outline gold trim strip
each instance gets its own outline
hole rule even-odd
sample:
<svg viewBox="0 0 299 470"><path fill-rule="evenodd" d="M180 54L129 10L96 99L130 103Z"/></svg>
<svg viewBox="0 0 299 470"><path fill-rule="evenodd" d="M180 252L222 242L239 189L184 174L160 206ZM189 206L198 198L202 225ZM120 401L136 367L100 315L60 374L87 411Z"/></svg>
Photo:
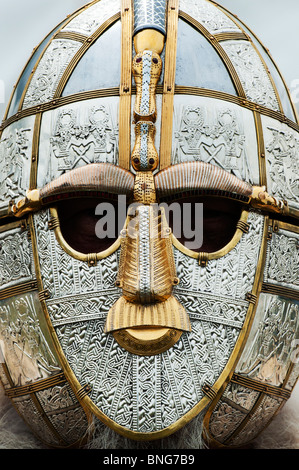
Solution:
<svg viewBox="0 0 299 470"><path fill-rule="evenodd" d="M225 32L221 33L218 33L214 34L214 38L219 42L221 41L232 40L245 40L249 41L249 39L248 35L244 32Z"/></svg>
<svg viewBox="0 0 299 470"><path fill-rule="evenodd" d="M54 100L60 97L74 69L78 63L85 53L94 42L111 26L118 20L120 19L120 13L117 13L107 20L97 29L95 33L88 37L80 49L76 52L66 68L61 78L56 90L53 98Z"/></svg>
<svg viewBox="0 0 299 470"><path fill-rule="evenodd" d="M214 35L213 35L201 24L193 18L184 12L180 11L180 17L182 18L194 27L205 36L205 37L216 50L222 59L228 70L232 79L238 94L241 98L246 98L246 94L243 87L238 75L229 57L224 50Z"/></svg>
<svg viewBox="0 0 299 470"><path fill-rule="evenodd" d="M36 280L32 280L16 286L12 286L4 289L0 292L0 300L6 299L15 296L27 293L32 291L36 291L38 287L37 285L37 281Z"/></svg>
<svg viewBox="0 0 299 470"><path fill-rule="evenodd" d="M238 374L234 373L232 377L231 382L245 387L262 393L286 400L290 399L291 393L289 390L285 389L279 387L266 384L250 378L242 376Z"/></svg>
<svg viewBox="0 0 299 470"><path fill-rule="evenodd" d="M276 232L281 229L299 234L299 226L294 225L280 221L274 220L272 222L273 226L273 230Z"/></svg>
<svg viewBox="0 0 299 470"><path fill-rule="evenodd" d="M5 395L12 399L18 397L39 392L47 389L67 382L65 375L61 373L52 377L35 382L29 385L19 386L14 387L5 390Z"/></svg>
<svg viewBox="0 0 299 470"><path fill-rule="evenodd" d="M23 91L20 101L18 111L19 113L22 109L23 105L25 96L27 92L29 86L36 70L45 52L54 38L56 33L57 34L74 18L82 11L91 6L91 4L95 3L97 2L93 2L87 6L77 9L73 14L69 15L65 21L63 21L58 31L54 34L55 27L51 32L49 36L50 36L49 40L42 51L28 79ZM33 53L27 63L28 66L28 64L37 48L35 48ZM40 42L39 47L46 38L48 35ZM19 78L17 84L20 80L23 73L23 71ZM51 35L52 31L54 35ZM26 65L23 70L24 71L26 67ZM8 107L7 111L7 113L9 109Z"/></svg>
<svg viewBox="0 0 299 470"><path fill-rule="evenodd" d="M0 363L0 367L2 366L3 371L8 382L11 387L14 387L14 384L12 379L8 368L6 364L7 363ZM6 389L3 383L0 378L0 383L3 387L5 391Z"/></svg>
<svg viewBox="0 0 299 470"><path fill-rule="evenodd" d="M164 78L161 119L161 129L159 169L161 170L171 165L172 134L173 126L173 108L175 88L176 61L177 51L177 39L179 7L179 0L170 0L167 9L167 33L165 51Z"/></svg>
<svg viewBox="0 0 299 470"><path fill-rule="evenodd" d="M38 412L41 416L41 417L50 431L57 439L59 443L59 446L64 446L62 447L68 446L68 444L66 440L62 437L51 422L44 410L40 402L35 394L32 394L30 397L36 408L37 408ZM30 423L28 423L29 425L30 427Z"/></svg>
<svg viewBox="0 0 299 470"><path fill-rule="evenodd" d="M67 31L60 31L54 35L53 39L68 39L84 43L88 38L88 36L78 33Z"/></svg>
<svg viewBox="0 0 299 470"><path fill-rule="evenodd" d="M232 102L252 111L255 111L263 115L270 117L279 121L287 125L293 129L299 132L299 125L285 116L285 115L271 109L262 106L248 100L249 99L244 98L218 91L214 90L210 90L202 88L181 86L176 86L175 90L176 94L185 94L197 96L209 97L223 100Z"/></svg>
<svg viewBox="0 0 299 470"><path fill-rule="evenodd" d="M237 428L228 439L226 439L225 443L220 446L224 447L228 447L230 442L241 432L248 423L250 420L254 415L260 406L264 398L264 394L261 393L254 405L253 407L240 424Z"/></svg>
<svg viewBox="0 0 299 470"><path fill-rule="evenodd" d="M236 366L240 358L246 344L256 314L257 302L255 305L250 302L245 321L237 342L229 360L219 378L213 386L213 388L217 393L217 397L211 404L204 418L204 439L211 444L211 443L216 447L226 447L215 440L209 432L209 425L211 416L225 389L232 377ZM256 273L251 294L255 295L258 299L261 292L265 264L267 252L267 241L268 233L269 217L266 215L264 222L264 227L263 236ZM223 376L226 378L223 380Z"/></svg>
<svg viewBox="0 0 299 470"><path fill-rule="evenodd" d="M51 337L55 351L59 360L59 364L63 371L66 379L75 394L81 387L74 374L65 357L58 339L54 328L50 318L45 299L41 303L49 333ZM31 234L32 247L36 274L39 291L43 291L43 283L41 275L40 263L35 230L33 217L30 213L29 218L29 222ZM89 410L84 407L80 401L79 403L83 408L90 423L91 423L92 417ZM42 411L42 416L44 419L45 415Z"/></svg>
<svg viewBox="0 0 299 470"><path fill-rule="evenodd" d="M266 167L265 150L264 137L261 117L260 113L254 111L254 118L256 130L257 141L258 151L259 167L260 179L259 177L260 182L260 186L267 186L267 178Z"/></svg>
<svg viewBox="0 0 299 470"><path fill-rule="evenodd" d="M65 240L62 234L60 227L58 213L56 208L50 208L51 220L55 219L56 223L54 228L50 227L51 231L53 228L57 241L60 245L64 251L74 258L84 262L88 263L89 266L95 266L96 262L105 258L106 258L116 251L121 245L121 236L106 250L98 253L94 253L86 254L78 252L71 247Z"/></svg>
<svg viewBox="0 0 299 470"><path fill-rule="evenodd" d="M199 253L191 250L182 245L176 237L172 233L171 237L173 246L186 255L194 259L198 259L204 263L201 265L205 265L204 261L208 262L210 260L218 259L228 254L239 242L244 234L244 229L243 224L241 228L237 223L235 233L233 237L229 243L221 249L215 252L211 253ZM247 225L248 214L248 210L243 210L240 218L238 222L243 223Z"/></svg>
<svg viewBox="0 0 299 470"><path fill-rule="evenodd" d="M271 55L269 49L265 47L261 41L251 29L247 24L234 14L222 5L218 4L215 0L208 0L213 4L220 10L222 10L237 26L240 29L248 36L245 30L243 30L242 26L246 28L249 32L261 46L267 54L272 62L278 73L283 83L290 102L293 113L297 124L299 124L299 116L296 107L293 102L291 95L285 80L282 74L275 61Z"/></svg>
<svg viewBox="0 0 299 470"><path fill-rule="evenodd" d="M12 116L2 123L2 127L0 129L3 130L11 124L21 119L38 113L39 112L43 113L59 107L74 103L80 101L105 97L119 96L119 87L113 87L115 88L94 90L79 93L51 100L51 101L29 108L23 110Z"/></svg>
<svg viewBox="0 0 299 470"><path fill-rule="evenodd" d="M175 91L176 95L184 94L194 96L198 96L212 98L231 102L250 110L275 119L287 125L299 133L299 125L280 113L258 105L246 99L237 96L214 90L194 87L176 86ZM11 124L21 119L35 114L39 112L44 112L79 101L98 98L114 96L119 96L119 87L113 87L115 88L94 90L71 95L54 99L46 103L23 110L12 116L5 121L2 122L0 129L2 131ZM157 88L157 94L161 94L162 89L160 84ZM132 88L132 95L136 92L134 85Z"/></svg>
<svg viewBox="0 0 299 470"><path fill-rule="evenodd" d="M262 292L264 293L281 296L290 299L295 300L299 300L299 290L294 289L281 286L274 284L267 283L263 283L262 286Z"/></svg>
<svg viewBox="0 0 299 470"><path fill-rule="evenodd" d="M27 222L26 219L21 219L23 220L17 220L13 222L8 222L10 223L1 225L0 228L0 233L3 233L16 228L21 228L24 230L25 230L27 226ZM9 214L6 214L6 217L9 217ZM11 219L12 218L8 219L11 220ZM4 219L3 222L4 223Z"/></svg>
<svg viewBox="0 0 299 470"><path fill-rule="evenodd" d="M40 130L41 126L42 115L43 114L40 113L36 114L36 115L33 134L32 147L31 165L30 174L29 189L31 190L36 188L37 182L37 171L38 167L39 149Z"/></svg>
<svg viewBox="0 0 299 470"><path fill-rule="evenodd" d="M130 169L131 153L131 117L132 73L132 64L133 44L132 40L133 30L133 6L131 0L122 0L121 9L121 23L122 27L121 40L121 73L119 95L120 93L119 112L119 166L126 169Z"/></svg>

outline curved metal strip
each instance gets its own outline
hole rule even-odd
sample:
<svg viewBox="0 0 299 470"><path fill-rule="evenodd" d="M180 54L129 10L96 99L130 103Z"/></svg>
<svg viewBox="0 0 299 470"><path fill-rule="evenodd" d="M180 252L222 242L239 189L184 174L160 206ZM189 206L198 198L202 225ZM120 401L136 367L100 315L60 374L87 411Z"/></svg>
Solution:
<svg viewBox="0 0 299 470"><path fill-rule="evenodd" d="M252 194L252 186L233 175L220 168L208 163L202 162L187 162L169 167L158 173L155 177L156 188L158 197L164 197L169 195L182 193L187 191L198 190L215 190L231 194L236 194L241 196L250 197Z"/></svg>
<svg viewBox="0 0 299 470"><path fill-rule="evenodd" d="M134 188L134 178L133 174L126 170L107 163L101 163L97 164L90 164L73 170L64 174L48 184L40 190L40 199L43 203L48 198L60 195L61 194L83 191L97 191L106 192L114 194L120 194L131 195Z"/></svg>

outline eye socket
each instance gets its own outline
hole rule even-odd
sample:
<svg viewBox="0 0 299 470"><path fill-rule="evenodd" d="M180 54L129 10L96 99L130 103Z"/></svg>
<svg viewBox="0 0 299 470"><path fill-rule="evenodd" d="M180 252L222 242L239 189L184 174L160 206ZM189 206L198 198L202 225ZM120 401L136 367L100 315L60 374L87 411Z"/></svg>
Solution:
<svg viewBox="0 0 299 470"><path fill-rule="evenodd" d="M176 239L186 248L196 252L213 253L219 251L231 241L235 234L237 224L240 219L242 211L242 205L237 201L216 197L199 197L195 196L181 199L167 204L170 209L172 203L177 204L177 210L167 210L165 214L168 223Z"/></svg>
<svg viewBox="0 0 299 470"><path fill-rule="evenodd" d="M66 201L62 201L57 204L57 209L61 233L66 243L77 252L85 254L102 252L108 249L115 243L119 236L119 232L123 228L126 218L127 205L114 198L110 197L101 199L95 198L71 199Z"/></svg>

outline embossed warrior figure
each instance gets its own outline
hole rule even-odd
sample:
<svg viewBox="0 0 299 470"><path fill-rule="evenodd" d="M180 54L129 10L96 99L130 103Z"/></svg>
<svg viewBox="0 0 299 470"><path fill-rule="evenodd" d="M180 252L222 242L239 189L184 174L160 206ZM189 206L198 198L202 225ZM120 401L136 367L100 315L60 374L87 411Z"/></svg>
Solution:
<svg viewBox="0 0 299 470"><path fill-rule="evenodd" d="M288 92L270 57L239 20L208 0L95 0L66 19L35 51L16 86L1 127L0 156L0 342L3 359L0 376L3 387L22 417L47 446L141 447L240 447L252 441L266 426L290 396L299 375L297 355L299 292L298 250L299 242L298 158L299 126ZM187 429L192 442L185 438Z"/></svg>

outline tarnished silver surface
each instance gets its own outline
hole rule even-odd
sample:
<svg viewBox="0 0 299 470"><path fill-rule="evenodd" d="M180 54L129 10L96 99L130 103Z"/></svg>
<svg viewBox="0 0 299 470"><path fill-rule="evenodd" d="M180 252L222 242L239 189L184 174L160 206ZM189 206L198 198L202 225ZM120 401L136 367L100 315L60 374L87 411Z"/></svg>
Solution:
<svg viewBox="0 0 299 470"><path fill-rule="evenodd" d="M48 388L40 392L36 393L36 398L29 394L24 396L13 399L14 405L19 414L23 417L37 437L48 445L58 447L66 447L81 441L83 436L86 434L88 426L87 418L83 410L74 396L69 384L65 384ZM48 421L45 421L42 413L48 417Z"/></svg>
<svg viewBox="0 0 299 470"><path fill-rule="evenodd" d="M11 200L25 195L29 185L32 147L32 142L34 123L34 116L25 118L12 124L3 131L0 142L0 163L1 167L0 178L0 207L4 207Z"/></svg>
<svg viewBox="0 0 299 470"><path fill-rule="evenodd" d="M67 39L53 39L41 59L31 80L24 99L22 109L26 109L30 107L45 103L53 98L60 79L71 60L83 44L80 42Z"/></svg>
<svg viewBox="0 0 299 470"><path fill-rule="evenodd" d="M266 283L275 284L287 288L295 289L299 291L299 252L298 248L299 244L299 234L286 230L281 229L277 232L273 232L272 235L271 240L268 244L267 257L265 267L264 280Z"/></svg>
<svg viewBox="0 0 299 470"><path fill-rule="evenodd" d="M267 179L268 189L275 197L288 200L290 206L299 208L299 167L298 163L299 137L298 133L292 129L287 125L266 116L262 116L263 128L265 143L267 170Z"/></svg>
<svg viewBox="0 0 299 470"><path fill-rule="evenodd" d="M172 155L172 165L186 161L202 161L213 164L250 183L259 184L259 170L257 150L256 132L253 114L250 110L243 109L231 103L215 99L184 95L175 97L174 104L174 121Z"/></svg>
<svg viewBox="0 0 299 470"><path fill-rule="evenodd" d="M226 32L241 32L240 28L225 14L219 9L215 6L209 2L205 0L199 0L195 2L191 0L180 0L180 9L185 13L189 15L204 26L210 33L215 34Z"/></svg>
<svg viewBox="0 0 299 470"><path fill-rule="evenodd" d="M286 299L282 297L264 294L261 294L255 319L249 337L248 341L236 368L236 372L255 379L262 382L277 386L282 385L293 357L293 342L298 337L299 329L299 302Z"/></svg>
<svg viewBox="0 0 299 470"><path fill-rule="evenodd" d="M62 31L76 32L82 34L89 36L95 32L104 22L119 12L121 8L121 4L120 0L99 0L99 1L87 8L82 11L63 28Z"/></svg>
<svg viewBox="0 0 299 470"><path fill-rule="evenodd" d="M280 110L276 95L268 74L259 56L250 42L241 40L236 41L228 40L220 43L223 48L232 62L238 74L248 99L259 105L264 106L276 111Z"/></svg>
<svg viewBox="0 0 299 470"><path fill-rule="evenodd" d="M51 346L51 342L37 293L27 293L0 301L0 333L1 347L6 364L13 382L15 386L24 385L48 377L52 374L60 371L57 360L56 354Z"/></svg>
<svg viewBox="0 0 299 470"><path fill-rule="evenodd" d="M235 446L241 445L245 442L247 442L255 438L267 425L282 404L282 400L269 396L264 396L263 400L258 409L253 415L246 425L240 432L237 436L230 441L230 445Z"/></svg>
<svg viewBox="0 0 299 470"><path fill-rule="evenodd" d="M32 247L28 235L28 231L21 228L17 228L0 234L0 296L2 290L12 286L16 285L35 279L35 274Z"/></svg>
<svg viewBox="0 0 299 470"><path fill-rule="evenodd" d="M44 114L41 127L37 187L42 187L62 174L80 166L92 163L107 163L118 164L118 108L119 98L114 97L85 101L79 104L72 104Z"/></svg>
<svg viewBox="0 0 299 470"><path fill-rule="evenodd" d="M166 12L167 0L134 0L134 34L136 34L142 30L147 29L155 29L159 31L163 34L166 34Z"/></svg>

